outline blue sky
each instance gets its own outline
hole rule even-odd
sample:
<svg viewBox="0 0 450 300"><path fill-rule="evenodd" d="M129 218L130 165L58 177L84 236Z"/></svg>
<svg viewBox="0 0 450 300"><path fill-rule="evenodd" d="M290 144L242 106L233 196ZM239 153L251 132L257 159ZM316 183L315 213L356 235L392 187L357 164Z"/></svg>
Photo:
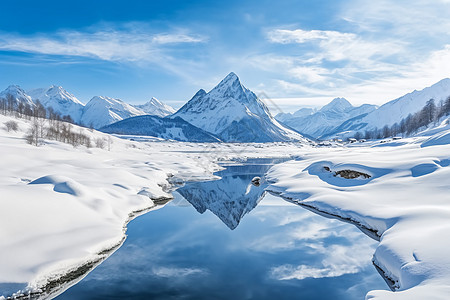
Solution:
<svg viewBox="0 0 450 300"><path fill-rule="evenodd" d="M416 1L363 1L359 0L339 1L137 1L83 1L3 1L0 5L0 90L11 84L17 84L26 89L49 86L53 84L60 85L86 103L94 94L120 98L131 103L142 103L153 96L178 108L200 88L209 90L231 71L237 73L243 83L253 91L271 99L268 104L282 111L291 111L301 106L319 106L336 97L344 97L355 104L370 103L381 104L414 89L422 89L450 75L450 0Z"/></svg>

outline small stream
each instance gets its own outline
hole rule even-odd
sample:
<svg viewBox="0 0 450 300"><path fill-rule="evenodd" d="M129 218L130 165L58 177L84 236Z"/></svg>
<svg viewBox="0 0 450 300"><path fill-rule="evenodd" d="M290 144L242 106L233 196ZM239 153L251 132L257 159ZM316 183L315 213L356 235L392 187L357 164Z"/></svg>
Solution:
<svg viewBox="0 0 450 300"><path fill-rule="evenodd" d="M259 160L251 160L242 165L231 164L217 174L223 179L212 181L189 183L175 191L175 199L162 208L139 217L128 225L127 240L120 249L78 283L56 298L60 300L77 299L209 299L362 299L370 289L389 289L370 261L377 243L365 235L353 225L317 215L303 208L265 192L267 185L262 179L260 186L251 185L251 181L256 175L261 177L273 165L281 160Z"/></svg>

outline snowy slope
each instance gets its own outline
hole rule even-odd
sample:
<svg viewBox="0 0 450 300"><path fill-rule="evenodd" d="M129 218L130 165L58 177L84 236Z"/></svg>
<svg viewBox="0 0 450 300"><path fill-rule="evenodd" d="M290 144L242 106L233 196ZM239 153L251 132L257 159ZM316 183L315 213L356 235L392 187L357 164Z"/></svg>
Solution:
<svg viewBox="0 0 450 300"><path fill-rule="evenodd" d="M241 84L238 77L234 73L230 73L213 89L207 94L203 89L196 93L193 98L175 113L172 117L179 117L196 126L214 134L224 141L229 142L266 142L298 140L303 141L305 140L301 135L292 130L286 128L273 118L267 107L256 95Z"/></svg>
<svg viewBox="0 0 450 300"><path fill-rule="evenodd" d="M48 108L50 107L57 112L61 114L61 116L70 115L75 122L80 122L83 110L84 104L80 101L73 95L69 93L64 89L60 86L53 85L48 88L44 88L34 89L27 92L31 97L34 101L39 100L44 107Z"/></svg>
<svg viewBox="0 0 450 300"><path fill-rule="evenodd" d="M95 96L87 103L83 110L83 113L81 119L81 123L85 126L96 128L100 128L102 127L130 117L141 115L145 115L145 112L134 107L126 103L121 100L103 96Z"/></svg>
<svg viewBox="0 0 450 300"><path fill-rule="evenodd" d="M160 117L164 117L172 114L175 113L175 109L172 108L172 107L161 102L157 99L153 97L152 96L151 100L146 103L142 105L134 105L136 108L144 112L149 115L154 115Z"/></svg>
<svg viewBox="0 0 450 300"><path fill-rule="evenodd" d="M144 116L139 116L133 117L111 124L100 129L100 132L129 135L137 135L150 136L173 140L196 142L219 142L221 141L209 133L199 128L194 126L180 118L168 119L170 118L162 118L155 116L146 115Z"/></svg>
<svg viewBox="0 0 450 300"><path fill-rule="evenodd" d="M285 115L277 116L277 119L287 125L304 134L316 138L320 138L332 132L345 121L354 117L372 112L376 109L376 106L367 104L357 107L352 106L350 102L343 98L336 98L319 110L319 111L312 113L312 109L301 109L293 114L291 115Z"/></svg>
<svg viewBox="0 0 450 300"><path fill-rule="evenodd" d="M276 166L269 171L268 180L272 183L269 189L298 204L314 208L318 210L359 224L379 236L380 242L372 260L394 284L397 292L379 291L370 291L365 299L409 299L447 299L450 294L450 259L448 253L450 245L450 187L448 179L450 175L450 130L446 129L431 137L417 137L402 140L404 145L393 143L376 147L361 146L338 149L318 149L305 155L303 160L284 163ZM354 179L347 179L333 175L339 170L355 170L370 175L370 178L361 177Z"/></svg>
<svg viewBox="0 0 450 300"><path fill-rule="evenodd" d="M22 89L17 85L9 85L5 90L0 93L0 98L5 99L7 99L8 95L11 95L14 99L17 106L20 103L27 104L31 106L34 105L34 104L31 97Z"/></svg>
<svg viewBox="0 0 450 300"><path fill-rule="evenodd" d="M436 104L450 96L450 79L446 78L431 86L419 91L416 90L410 93L389 102L383 105L376 110L370 113L365 117L348 122L339 128L340 132L352 130L361 130L359 131L372 130L376 128L382 129L385 125L391 126L396 123L400 123L402 119L406 118L409 114L413 114L421 110L429 99L434 99Z"/></svg>

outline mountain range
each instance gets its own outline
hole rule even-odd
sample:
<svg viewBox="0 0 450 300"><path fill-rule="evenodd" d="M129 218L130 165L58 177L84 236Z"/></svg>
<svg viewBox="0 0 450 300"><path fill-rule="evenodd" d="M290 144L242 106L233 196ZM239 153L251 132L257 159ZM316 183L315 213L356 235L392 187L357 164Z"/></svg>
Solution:
<svg viewBox="0 0 450 300"><path fill-rule="evenodd" d="M304 134L319 139L328 134L341 124L346 120L365 114L365 116L378 108L374 105L365 104L355 108L349 101L344 98L336 98L317 111L310 108L303 108L292 114L285 114L277 115L276 117L279 121Z"/></svg>
<svg viewBox="0 0 450 300"><path fill-rule="evenodd" d="M42 88L25 91L17 85L12 85L0 93L0 98L6 98L9 94L15 100L16 104L21 103L33 106L38 101L46 108L51 108L62 116L68 115L77 123L88 127L92 127L97 129L113 123L130 117L142 115L156 115L162 117L172 114L175 110L171 107L162 103L155 98L153 98L145 104L133 106L121 100L103 96L94 96L85 106L81 101L61 87L53 85L48 88Z"/></svg>
<svg viewBox="0 0 450 300"><path fill-rule="evenodd" d="M415 113L422 109L428 100L434 99L437 104L450 96L450 79L446 78L431 86L419 91L414 91L378 107L374 105L366 104L356 107L344 98L336 98L320 109L302 108L295 112L278 114L274 119L265 103L242 84L236 74L231 72L218 85L208 92L201 89L183 106L178 111L154 98L142 105L131 105L121 100L104 96L95 96L85 105L77 98L59 86L25 91L16 85L12 85L0 93L0 98L10 98L16 104L34 105L37 101L63 115L69 115L76 123L111 133L152 136L183 141L210 142L214 141L233 142L265 142L308 141L304 136L316 139L329 139L335 137L349 137L359 132L382 128L386 125L390 126ZM150 114L154 117L142 117Z"/></svg>
<svg viewBox="0 0 450 300"><path fill-rule="evenodd" d="M292 114L286 113L276 115L276 119L290 127L307 136L318 139L328 139L336 137L351 137L357 132L363 132L382 128L386 125L391 126L395 123L399 123L410 114L413 114L421 110L430 99L434 99L437 105L450 96L450 79L446 78L429 87L419 91L416 90L403 96L388 102L379 107L373 105L365 104L358 107L352 106L349 101L343 98L337 98L333 100L328 104L317 110L309 108L303 108Z"/></svg>

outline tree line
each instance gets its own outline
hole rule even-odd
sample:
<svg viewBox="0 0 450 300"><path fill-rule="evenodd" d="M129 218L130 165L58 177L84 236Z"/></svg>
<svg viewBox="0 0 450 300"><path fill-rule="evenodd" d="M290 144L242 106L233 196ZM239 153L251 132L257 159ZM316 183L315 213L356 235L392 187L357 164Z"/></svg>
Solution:
<svg viewBox="0 0 450 300"><path fill-rule="evenodd" d="M400 123L396 123L391 126L387 125L380 129L376 128L373 130L365 131L364 133L357 131L354 137L356 139L379 139L393 137L400 135L403 136L409 136L418 132L422 128L426 127L432 124L436 125L441 118L450 115L450 96L443 101L441 101L437 106L434 99L428 100L424 107L419 111L413 114L409 114L406 118L402 119Z"/></svg>
<svg viewBox="0 0 450 300"><path fill-rule="evenodd" d="M6 98L0 98L0 113L32 121L31 126L25 137L27 143L37 146L41 144L44 139L54 140L69 144L75 147L81 145L89 148L94 146L98 148L105 148L108 144L108 151L113 140L109 139L98 138L93 141L88 135L84 134L81 127L78 132L74 130L74 120L68 115L63 116L50 107L46 108L42 105L40 101L36 100L33 105L27 104L17 100L11 95L7 95ZM11 130L18 131L18 124L13 121L9 121L4 124L9 132Z"/></svg>

